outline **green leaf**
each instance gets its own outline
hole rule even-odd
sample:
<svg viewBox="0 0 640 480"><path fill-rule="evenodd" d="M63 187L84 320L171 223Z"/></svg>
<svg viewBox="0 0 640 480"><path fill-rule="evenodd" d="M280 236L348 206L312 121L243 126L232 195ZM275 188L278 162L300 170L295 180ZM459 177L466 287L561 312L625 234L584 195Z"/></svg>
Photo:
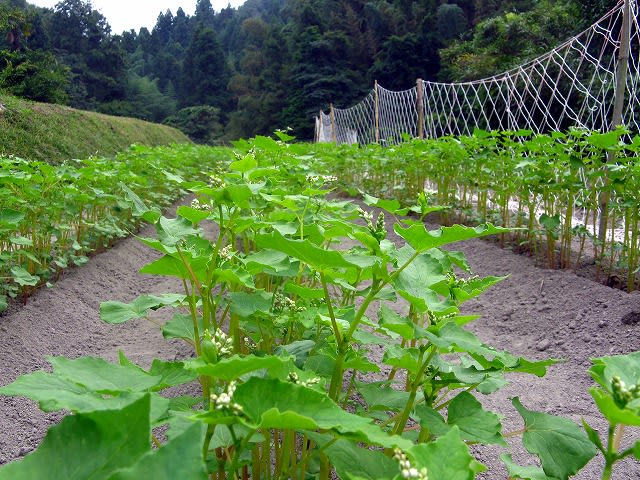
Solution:
<svg viewBox="0 0 640 480"><path fill-rule="evenodd" d="M174 254L166 255L146 265L140 269L140 273L146 274L178 277L182 279L191 279L191 272L193 272L200 281L204 282L206 279L206 269L209 262L209 258L204 256L195 258L188 252L183 252L183 257L190 267L191 271L186 267L184 262Z"/></svg>
<svg viewBox="0 0 640 480"><path fill-rule="evenodd" d="M42 478L73 480L98 480L107 479L117 470L131 466L143 455L150 450L150 424L149 419L150 399L148 394L120 409L78 414L65 417L58 426L51 427L38 449L21 460L9 464L0 469L0 480L30 480Z"/></svg>
<svg viewBox="0 0 640 480"><path fill-rule="evenodd" d="M0 228L15 227L24 219L25 215L23 212L17 211L9 208L0 209Z"/></svg>
<svg viewBox="0 0 640 480"><path fill-rule="evenodd" d="M1 312L7 309L8 307L7 297L4 295L0 295L0 312Z"/></svg>
<svg viewBox="0 0 640 480"><path fill-rule="evenodd" d="M286 238L276 231L270 234L256 235L256 243L258 247L271 249L280 251L300 260L319 271L325 271L331 268L352 268L355 266L344 259L344 253L334 250L328 250L318 247L307 240L294 240Z"/></svg>
<svg viewBox="0 0 640 480"><path fill-rule="evenodd" d="M60 377L81 385L94 392L105 394L116 394L122 392L139 392L146 391L158 385L162 379L162 376L150 375L137 367L112 364L99 357L80 357L76 359L70 359L63 357L47 357L53 368L54 373Z"/></svg>
<svg viewBox="0 0 640 480"><path fill-rule="evenodd" d="M615 424L622 424L636 426L640 426L640 416L638 411L635 411L628 408L620 408L615 402L610 393L594 387L589 390L598 408L608 421Z"/></svg>
<svg viewBox="0 0 640 480"><path fill-rule="evenodd" d="M176 313L171 320L165 323L162 329L163 336L168 339L171 338L179 338L184 339L190 342L194 342L195 336L194 325L193 320L190 314ZM197 320L199 333L201 334L204 330L203 321L202 317L198 316Z"/></svg>
<svg viewBox="0 0 640 480"><path fill-rule="evenodd" d="M177 217L174 219L170 219L162 216L156 226L159 239L164 245L173 246L183 241L187 237L193 235L197 235L201 232L199 229L195 229L190 221L182 217Z"/></svg>
<svg viewBox="0 0 640 480"><path fill-rule="evenodd" d="M21 286L36 286L40 280L39 277L30 274L27 270L22 267L17 266L12 268L11 269L11 273L15 282Z"/></svg>
<svg viewBox="0 0 640 480"><path fill-rule="evenodd" d="M205 462L202 456L202 450L206 429L203 423L194 423L181 433L160 448L147 453L132 467L117 472L108 478L111 480L139 480L145 478L157 480L173 480L177 479L194 480L208 480Z"/></svg>
<svg viewBox="0 0 640 480"><path fill-rule="evenodd" d="M279 274L291 271L291 262L287 254L285 253L267 248L264 248L258 251L250 253L245 260L245 265L248 271L254 275L258 273L264 272L276 275ZM297 273L297 268L293 274Z"/></svg>
<svg viewBox="0 0 640 480"><path fill-rule="evenodd" d="M365 193L363 195L363 202L368 205L373 207L377 207L395 215L403 216L407 215L409 208L401 208L400 202L396 199L391 200L381 199L372 196Z"/></svg>
<svg viewBox="0 0 640 480"><path fill-rule="evenodd" d="M119 185L124 191L128 200L132 203L133 206L132 211L134 216L140 217L150 223L155 223L160 218L161 212L156 208L151 208L147 206L141 198L126 185L120 181Z"/></svg>
<svg viewBox="0 0 640 480"><path fill-rule="evenodd" d="M9 239L12 244L22 246L33 246L33 240L29 238L22 236L13 236Z"/></svg>
<svg viewBox="0 0 640 480"><path fill-rule="evenodd" d="M133 319L145 317L149 310L154 310L166 306L177 306L185 301L185 295L175 294L164 294L162 295L141 295L130 304L114 301L102 302L100 306L100 317L105 323L116 324L123 323Z"/></svg>
<svg viewBox="0 0 640 480"><path fill-rule="evenodd" d="M486 444L492 444L507 445L501 435L501 425L499 417L495 413L484 410L480 402L471 394L467 392L462 392L453 399L448 408L447 424L441 426L440 422L445 422L437 412L426 406L420 404L416 409L416 413L420 420L421 426L426 426L435 436L440 436L448 432L452 426L457 426L460 430L461 439Z"/></svg>
<svg viewBox="0 0 640 480"><path fill-rule="evenodd" d="M369 410L390 410L399 411L404 408L409 398L410 392L399 390L386 386L384 382L373 382L371 383L358 383L358 390L362 395L367 405Z"/></svg>
<svg viewBox="0 0 640 480"><path fill-rule="evenodd" d="M392 310L386 303L382 303L378 315L380 327L391 332L397 333L407 340L411 340L420 337L424 331L424 330L415 325L411 318L399 314Z"/></svg>
<svg viewBox="0 0 640 480"><path fill-rule="evenodd" d="M611 383L614 376L618 376L629 388L640 382L640 351L624 355L608 356L590 359L594 365L590 368L589 372L593 379L608 391L611 392Z"/></svg>
<svg viewBox="0 0 640 480"><path fill-rule="evenodd" d="M241 173L245 173L258 166L258 164L255 158L255 154L249 153L242 158L233 162L229 166L230 171L236 171Z"/></svg>
<svg viewBox="0 0 640 480"><path fill-rule="evenodd" d="M557 480L556 478L547 476L541 468L534 466L519 466L512 461L512 455L506 454L499 456L507 468L509 477L511 479L534 480Z"/></svg>
<svg viewBox="0 0 640 480"><path fill-rule="evenodd" d="M411 374L416 374L420 366L420 356L418 348L403 348L398 345L393 345L386 349L383 356L383 363L392 366L408 370Z"/></svg>
<svg viewBox="0 0 640 480"><path fill-rule="evenodd" d="M298 340L285 345L278 346L275 350L276 355L293 356L295 359L295 363L298 368L302 368L308 357L310 352L316 346L316 342L311 340Z"/></svg>
<svg viewBox="0 0 640 480"><path fill-rule="evenodd" d="M606 451L602 443L599 433L588 424L586 420L582 419L582 424L590 440L596 447L599 450L604 454L606 454Z"/></svg>
<svg viewBox="0 0 640 480"><path fill-rule="evenodd" d="M246 292L233 292L229 294L229 296L231 303L231 309L232 313L241 317L246 318L254 315L259 312L263 313L267 313L270 311L273 300L273 293L262 291L248 293Z"/></svg>
<svg viewBox="0 0 640 480"><path fill-rule="evenodd" d="M443 352L467 352L486 369L528 373L543 377L546 373L546 367L557 362L556 360L547 360L532 362L522 358L518 358L506 352L499 351L482 343L474 334L458 325L453 320L440 325L435 333L427 332L426 337Z"/></svg>
<svg viewBox="0 0 640 480"><path fill-rule="evenodd" d="M435 230L427 231L425 225L414 225L404 228L397 224L393 227L397 234L403 238L417 251L425 251L435 247L439 247L457 241L497 234L510 232L511 229L493 226L489 223L475 227L469 227L458 225L454 225L450 227L442 227Z"/></svg>
<svg viewBox="0 0 640 480"><path fill-rule="evenodd" d="M548 231L552 232L556 230L559 226L561 222L559 215L552 216L542 213L539 219L540 224Z"/></svg>
<svg viewBox="0 0 640 480"><path fill-rule="evenodd" d="M463 303L470 299L478 296L494 285L509 277L507 276L489 276L481 278L473 279L465 282L452 288L452 294L458 304Z"/></svg>
<svg viewBox="0 0 640 480"><path fill-rule="evenodd" d="M8 385L0 387L0 395L23 396L38 402L41 409L46 412L50 412L65 409L75 412L88 412L107 409L115 409L131 402L131 397L123 400L119 397L107 397L91 392L86 388L68 380L46 372L39 371L18 377L15 381Z"/></svg>
<svg viewBox="0 0 640 480"><path fill-rule="evenodd" d="M211 212L204 210L197 209L189 206L181 206L177 208L176 213L180 216L186 219L194 225L198 225L202 221L206 219L211 213Z"/></svg>
<svg viewBox="0 0 640 480"><path fill-rule="evenodd" d="M252 355L241 356L236 355L222 360L215 364L208 364L203 361L198 359L185 363L185 368L193 370L202 375L207 375L217 379L228 381L236 379L246 374L260 370L267 369L265 370L280 369L291 362L290 358L279 356L264 356L260 357Z"/></svg>
<svg viewBox="0 0 640 480"><path fill-rule="evenodd" d="M544 413L527 410L521 403L517 396L511 401L525 421L525 431L523 435L523 444L529 452L539 457L545 474L562 480L566 480L584 466L597 453L596 448L591 442L586 434L573 421L563 418L554 416Z"/></svg>
<svg viewBox="0 0 640 480"><path fill-rule="evenodd" d="M335 468L339 478L344 479L363 479L368 480L391 479L397 475L399 470L397 462L382 452L360 447L353 442L345 440L338 440L325 449L326 454Z"/></svg>
<svg viewBox="0 0 640 480"><path fill-rule="evenodd" d="M351 439L390 448L397 447L406 449L413 445L410 441L397 436L391 436L372 423L371 420L346 412L336 404L324 393L299 385L274 379L252 378L237 387L233 400L242 406L247 421L255 428L273 428L297 430L329 430Z"/></svg>
<svg viewBox="0 0 640 480"><path fill-rule="evenodd" d="M442 261L444 256L437 254L441 252L426 252L419 255L395 277L393 284L399 294L407 300L420 312L431 311L445 313L456 313L456 307L454 303L434 289L438 284L444 284L448 283L447 271ZM398 264L405 264L412 257L414 250L406 246L398 251Z"/></svg>
<svg viewBox="0 0 640 480"><path fill-rule="evenodd" d="M160 378L159 382L151 389L154 391L188 383L196 379L197 377L196 373L191 370L185 368L184 362L169 361L165 361L158 359L154 359L148 374Z"/></svg>
<svg viewBox="0 0 640 480"><path fill-rule="evenodd" d="M422 467L426 467L429 478L453 480L472 480L480 471L486 470L484 466L476 462L469 452L467 445L462 441L458 428L454 426L447 434L428 444L420 444L406 450L411 455L415 461L414 465L419 471Z"/></svg>

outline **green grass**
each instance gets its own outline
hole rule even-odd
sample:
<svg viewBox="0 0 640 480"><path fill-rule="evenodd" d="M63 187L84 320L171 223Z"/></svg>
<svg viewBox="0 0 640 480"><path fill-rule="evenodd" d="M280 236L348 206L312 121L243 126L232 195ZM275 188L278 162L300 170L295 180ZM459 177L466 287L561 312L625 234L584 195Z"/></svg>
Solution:
<svg viewBox="0 0 640 480"><path fill-rule="evenodd" d="M0 156L12 155L31 160L39 160L55 164L70 158L86 158L93 155L110 157L136 143L149 146L166 145L174 143L186 143L191 142L183 133L173 128L136 119L111 116L98 113L74 109L66 106L33 102L6 95L0 94L0 140Z"/></svg>

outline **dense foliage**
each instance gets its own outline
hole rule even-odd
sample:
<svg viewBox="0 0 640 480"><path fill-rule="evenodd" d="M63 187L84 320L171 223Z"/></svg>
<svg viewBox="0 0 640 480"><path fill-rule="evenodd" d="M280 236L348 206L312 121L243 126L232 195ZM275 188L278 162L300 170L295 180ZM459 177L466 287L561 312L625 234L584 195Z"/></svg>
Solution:
<svg viewBox="0 0 640 480"><path fill-rule="evenodd" d="M88 255L107 246L116 239L129 235L139 222L134 216L130 205L123 201L123 192L128 192L159 206L165 206L186 193L179 185L183 177L196 179L203 177L202 169L203 157L194 153L185 158L180 152L190 146L159 147L152 151L134 146L114 159L95 157L84 160L70 160L56 166L43 162L29 161L14 157L0 157L0 276L3 280L0 286L0 311L7 308L7 297L26 296L36 288L57 278L61 272L69 267L86 263ZM209 161L211 153L200 152Z"/></svg>
<svg viewBox="0 0 640 480"><path fill-rule="evenodd" d="M215 13L209 0L196 0L196 13L191 17L182 10L161 12L153 29L113 33L105 18L86 0L62 0L52 9L34 8L23 0L0 0L0 34L7 39L0 52L0 87L20 96L161 122L181 108L200 106L218 107L223 128L215 133L216 141L270 133L276 128L292 127L298 139L310 138L313 133L313 115L333 101L342 108L350 105L372 88L374 79L390 90L411 88L418 77L429 80L461 80L493 74L549 49L605 12L614 0L564 0L559 2L506 0L478 1L469 0L404 2L399 0L249 0L237 10L229 7Z"/></svg>
<svg viewBox="0 0 640 480"><path fill-rule="evenodd" d="M100 306L102 320L115 325L147 316L167 339L183 339L193 350L193 355L170 361L156 360L145 370L120 353L118 365L96 357L48 357L53 371L33 372L0 389L0 394L26 396L38 402L43 410L74 412L52 428L36 451L0 469L0 479L64 478L127 479L145 478L234 479L336 478L349 479L471 479L486 468L473 457L469 444L492 444L510 448L505 439L521 435L524 448L539 459L539 466L518 466L507 453L501 457L512 479L569 479L599 452L604 456L603 480L610 479L616 462L628 456L640 458L640 443L620 447L625 425L640 425L639 354L598 358L589 372L597 384L590 391L609 428L605 433L554 415L528 410L516 396L511 402L525 424L521 431L504 432L499 414L486 410L475 396L491 394L505 385L505 375L514 372L543 376L555 360L531 361L490 347L463 326L478 317L461 314L460 305L501 281L502 277L476 277L462 253L444 248L457 241L505 233L508 229L487 224L471 227L456 225L428 231L423 221L431 209L420 195L405 208L397 201L364 195L362 206L329 196L335 177L321 175L307 145L291 145L261 137L237 144L235 152L194 147L173 151L135 151L155 163L168 156L180 156L183 163L197 163L209 174L202 181L165 174L172 182L196 195L193 203L177 208L175 219L162 216L158 207L125 187L119 205L155 225L157 236L139 240L160 254L140 272L179 278L183 282L180 293L140 296L132 302L108 301ZM173 309L173 318L159 323L154 312L161 308ZM383 351L379 363L368 357L371 348ZM187 389L171 392L170 386L188 385Z"/></svg>

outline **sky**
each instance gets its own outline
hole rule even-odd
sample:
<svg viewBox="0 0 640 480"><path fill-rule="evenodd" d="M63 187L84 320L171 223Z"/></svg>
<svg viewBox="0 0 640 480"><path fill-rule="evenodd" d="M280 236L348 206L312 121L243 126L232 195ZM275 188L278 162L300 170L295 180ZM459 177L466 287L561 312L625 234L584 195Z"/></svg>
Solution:
<svg viewBox="0 0 640 480"><path fill-rule="evenodd" d="M159 13L170 9L174 15L180 6L187 15L192 15L195 10L196 0L92 0L92 7L101 12L106 18L114 34L118 34L131 29L137 31L142 27L146 27L150 30L155 24ZM244 3L244 0L211 0L212 7L217 12L224 8L229 4L233 7L237 7ZM52 9L60 0L26 0L31 4Z"/></svg>

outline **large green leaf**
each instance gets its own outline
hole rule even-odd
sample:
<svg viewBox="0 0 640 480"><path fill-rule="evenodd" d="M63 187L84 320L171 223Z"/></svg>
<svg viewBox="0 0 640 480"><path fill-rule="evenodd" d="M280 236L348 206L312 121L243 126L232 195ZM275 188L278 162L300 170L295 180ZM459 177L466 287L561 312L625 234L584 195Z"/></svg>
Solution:
<svg viewBox="0 0 640 480"><path fill-rule="evenodd" d="M107 397L91 392L86 388L75 383L47 372L39 371L18 377L14 382L0 388L0 395L25 396L39 403L41 409L48 412L67 409L73 412L87 412L106 409L113 409L122 406L119 398ZM125 403L131 401L127 399Z"/></svg>
<svg viewBox="0 0 640 480"><path fill-rule="evenodd" d="M108 478L111 480L138 480L146 478L156 480L174 480L178 479L191 480L208 480L206 466L202 454L202 447L206 429L204 423L194 423L184 431L173 438L159 449L149 452L138 461L134 466L117 472Z"/></svg>
<svg viewBox="0 0 640 480"><path fill-rule="evenodd" d="M547 476L540 467L532 466L521 466L514 463L510 454L504 454L499 456L507 468L509 476L508 478L526 480L557 480L556 478Z"/></svg>
<svg viewBox="0 0 640 480"><path fill-rule="evenodd" d="M614 399L610 393L601 389L593 387L589 390L598 408L608 421L614 424L620 424L636 426L640 426L640 413L637 409L621 408L615 403Z"/></svg>
<svg viewBox="0 0 640 480"><path fill-rule="evenodd" d="M477 462L470 454L467 445L462 441L458 428L454 426L447 434L428 444L418 444L407 450L415 461L414 466L419 469L426 466L429 478L436 479L459 480L472 480L480 472L486 468Z"/></svg>
<svg viewBox="0 0 640 480"><path fill-rule="evenodd" d="M455 397L449 405L446 424L441 415L436 411L424 405L416 406L416 414L419 418L421 426L428 428L435 436L441 436L449 432L452 426L457 426L460 430L460 435L465 440L487 444L507 445L501 435L501 425L499 417L495 413L484 410L480 402L471 394L463 391Z"/></svg>
<svg viewBox="0 0 640 480"><path fill-rule="evenodd" d="M157 207L148 207L143 200L124 183L120 181L119 185L125 193L127 198L132 203L132 211L134 216L143 218L146 221L150 223L155 223L161 217L161 213Z"/></svg>
<svg viewBox="0 0 640 480"><path fill-rule="evenodd" d="M434 254L428 253L423 253L419 255L394 278L393 284L398 293L411 303L419 312L432 311L446 313L456 313L456 304L436 290L438 284L444 285L448 283L447 271L442 262L442 255L437 255L435 250ZM398 264L404 264L409 261L414 251L406 246L398 251Z"/></svg>
<svg viewBox="0 0 640 480"><path fill-rule="evenodd" d="M325 271L329 269L353 268L355 266L344 258L344 253L334 250L327 250L319 247L307 240L295 240L286 238L276 231L270 234L256 235L256 243L258 247L271 249L280 251L302 261L308 265L319 271Z"/></svg>
<svg viewBox="0 0 640 480"><path fill-rule="evenodd" d="M190 342L194 342L195 334L193 320L191 314L178 313L173 316L171 320L164 324L162 328L162 333L165 338L179 338L184 339ZM200 335L204 331L203 320L201 316L197 317L198 328Z"/></svg>
<svg viewBox="0 0 640 480"><path fill-rule="evenodd" d="M492 347L484 344L471 332L451 321L442 324L435 329L435 333L427 332L426 337L443 352L467 352L486 369L492 369L528 373L540 376L545 376L548 365L552 365L558 361L549 359L536 362L532 362L525 359L516 357L506 352L499 351Z"/></svg>
<svg viewBox="0 0 640 480"><path fill-rule="evenodd" d="M36 286L41 279L37 276L31 275L24 267L16 266L10 269L14 281L21 286Z"/></svg>
<svg viewBox="0 0 640 480"><path fill-rule="evenodd" d="M100 306L100 315L102 320L107 323L114 324L123 323L133 319L145 317L149 310L154 310L166 306L176 306L185 301L185 295L175 294L165 294L161 295L143 295L137 298L131 303L126 303L115 301L102 302Z"/></svg>
<svg viewBox="0 0 640 480"><path fill-rule="evenodd" d="M201 234L200 230L193 227L192 222L182 217L177 217L174 219L170 219L162 216L156 226L156 228L159 240L165 245L174 246L181 242L188 236Z"/></svg>
<svg viewBox="0 0 640 480"><path fill-rule="evenodd" d="M295 384L274 379L252 378L237 387L233 400L242 406L246 421L256 428L270 428L299 430L329 430L352 439L386 447L399 447L405 449L413 444L409 441L397 436L390 436L368 419L346 412L331 400L323 393Z"/></svg>
<svg viewBox="0 0 640 480"><path fill-rule="evenodd" d="M191 370L185 368L184 362L170 361L165 361L158 359L154 359L151 367L149 371L149 374L155 377L160 377L160 381L151 389L154 391L188 383L196 379L197 375Z"/></svg>
<svg viewBox="0 0 640 480"><path fill-rule="evenodd" d="M403 216L407 214L409 210L408 208L401 208L400 202L396 199L389 200L385 199L380 199L372 196L368 194L364 193L363 196L363 202L368 205L373 207L377 207L386 210L386 211L395 215Z"/></svg>
<svg viewBox="0 0 640 480"><path fill-rule="evenodd" d="M391 387L385 386L385 382L372 382L370 383L358 383L358 389L365 401L369 410L390 410L399 411L404 408L409 399L410 392L402 390L397 390Z"/></svg>
<svg viewBox="0 0 640 480"><path fill-rule="evenodd" d="M273 300L273 293L262 291L257 291L255 292L233 292L229 294L229 296L231 303L231 310L233 314L246 318L258 313L268 313L271 307Z"/></svg>
<svg viewBox="0 0 640 480"><path fill-rule="evenodd" d="M35 479L96 480L108 479L115 471L134 465L139 458L150 450L150 425L149 418L150 400L148 394L120 409L78 414L65 417L59 425L51 427L38 449L23 459L0 468L0 480L31 480Z"/></svg>
<svg viewBox="0 0 640 480"><path fill-rule="evenodd" d="M161 383L162 376L150 375L137 367L112 364L99 357L80 357L76 359L70 359L63 357L47 357L51 364L55 375L85 387L91 391L104 394L115 394L123 392L138 392L147 391Z"/></svg>
<svg viewBox="0 0 640 480"><path fill-rule="evenodd" d="M257 356L251 355L241 356L236 355L222 360L215 364L209 364L200 359L193 360L185 363L185 368L195 371L202 375L206 375L228 381L236 379L249 373L264 369L269 370L275 369L279 371L283 366L293 362L291 357L273 356Z"/></svg>
<svg viewBox="0 0 640 480"><path fill-rule="evenodd" d="M525 421L525 431L523 435L523 444L529 452L539 456L545 474L563 480L574 474L588 462L597 452L596 448L585 433L572 420L554 416L541 412L528 411L522 404L517 396L511 401Z"/></svg>
<svg viewBox="0 0 640 480"><path fill-rule="evenodd" d="M24 219L25 215L23 212L17 211L9 208L0 209L0 228L5 228L9 227L14 228Z"/></svg>
<svg viewBox="0 0 640 480"><path fill-rule="evenodd" d="M363 479L368 480L391 479L395 477L399 471L398 463L385 454L381 451L364 448L350 441L344 440L338 440L324 450L336 470L336 472L341 479Z"/></svg>
<svg viewBox="0 0 640 480"><path fill-rule="evenodd" d="M630 388L634 385L640 382L640 350L626 355L608 356L591 359L594 365L590 368L589 372L596 382L603 386L607 391L611 392L611 385L613 377L617 376Z"/></svg>
<svg viewBox="0 0 640 480"><path fill-rule="evenodd" d="M512 229L494 226L488 223L474 227L468 227L460 225L454 225L450 227L442 227L436 230L428 231L424 225L417 224L404 228L397 224L393 227L397 234L403 238L417 251L425 251L435 247L439 247L454 242L491 235L510 232Z"/></svg>

